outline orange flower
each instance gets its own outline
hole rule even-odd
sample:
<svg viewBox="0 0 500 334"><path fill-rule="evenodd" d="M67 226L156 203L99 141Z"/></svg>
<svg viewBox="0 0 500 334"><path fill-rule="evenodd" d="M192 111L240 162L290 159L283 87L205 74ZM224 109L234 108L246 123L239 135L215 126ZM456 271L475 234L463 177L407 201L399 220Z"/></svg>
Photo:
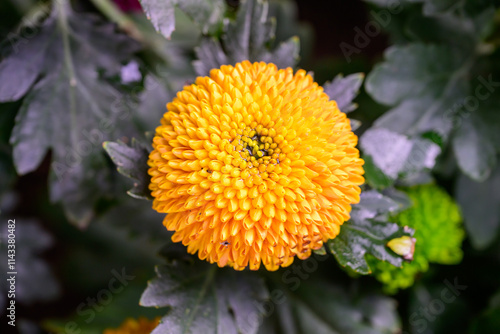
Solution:
<svg viewBox="0 0 500 334"><path fill-rule="evenodd" d="M171 240L185 244L191 254L198 252L200 259L205 259L222 267L228 265L239 271L248 266L256 271L262 262L269 271L292 264L295 255L302 259L309 257L312 250L320 248L324 241L337 237L342 223L349 219L350 205L359 201L360 186L363 182L363 162L356 147L357 137L352 133L348 118L303 69L294 74L291 68L280 70L273 64L244 62L231 66L223 66L210 72L210 77L198 77L194 84L184 87L170 103L153 140L153 150L149 157L150 189L154 198L153 209L167 214L163 222L168 230L175 232Z"/></svg>
<svg viewBox="0 0 500 334"><path fill-rule="evenodd" d="M106 329L102 334L150 334L158 325L160 320L160 316L153 320L149 320L143 317L137 319L130 318L126 319L119 328L113 329Z"/></svg>

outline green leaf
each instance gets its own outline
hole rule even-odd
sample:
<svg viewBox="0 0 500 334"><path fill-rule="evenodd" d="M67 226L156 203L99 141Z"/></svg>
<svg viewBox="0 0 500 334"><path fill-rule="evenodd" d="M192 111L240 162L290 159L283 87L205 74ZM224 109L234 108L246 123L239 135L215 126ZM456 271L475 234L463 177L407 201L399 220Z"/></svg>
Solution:
<svg viewBox="0 0 500 334"><path fill-rule="evenodd" d="M166 103L172 100L175 95L174 91L166 88L164 83L158 78L152 75L146 75L144 82L144 89L139 98L139 108L134 116L136 122L138 127L141 131L141 133L154 133L155 129L160 123L161 118L166 111ZM166 71L161 75L170 79L174 76L174 75ZM182 89L182 85L186 82L188 76L186 75L181 85L176 83L176 87L179 86L179 90ZM188 77L192 80L192 74ZM176 64L172 66L180 66Z"/></svg>
<svg viewBox="0 0 500 334"><path fill-rule="evenodd" d="M280 285L272 292L277 295L276 290L285 296L276 300L277 315L280 327L282 333L296 334L301 333L319 333L324 334L351 333L356 334L395 333L400 331L400 322L396 310L396 302L388 297L372 293L354 293L355 289L341 286L330 281L315 278L311 278L306 281L302 281L297 289L289 288Z"/></svg>
<svg viewBox="0 0 500 334"><path fill-rule="evenodd" d="M446 46L426 46L422 44L414 44L404 47L393 47L386 54L386 62L377 66L367 78L366 90L378 101L395 107L378 119L374 125L396 132L411 136L434 132L440 135L446 143L451 142L460 169L466 174L478 181L484 180L496 163L496 148L493 142L497 137L497 130L490 131L492 126L488 122L489 114L482 109L490 109L491 92L499 85L491 74L486 78L481 75L477 76L475 89L471 90L471 84L468 80L472 66L472 59L467 60L463 53Z"/></svg>
<svg viewBox="0 0 500 334"><path fill-rule="evenodd" d="M236 21L229 24L227 32L223 38L224 44L236 61L240 61L252 58L249 56L257 55L262 52L264 45L269 39L274 37L275 21L268 18L269 3L265 0L245 0L240 6L237 16Z"/></svg>
<svg viewBox="0 0 500 334"><path fill-rule="evenodd" d="M472 244L477 249L484 249L491 245L498 236L500 228L500 195L498 191L500 188L500 169L498 166L493 172L488 179L482 182L475 182L463 174L458 178L456 188L456 197L464 216L466 228Z"/></svg>
<svg viewBox="0 0 500 334"><path fill-rule="evenodd" d="M124 195L125 200L115 207L96 218L83 233L78 233L71 227L63 226L69 231L63 235L65 243L72 245L62 256L62 262L60 266L69 285L68 288L86 295L94 295L100 289L107 286L114 270L122 272L122 269L128 275L140 275L134 282L140 281L143 290L146 283L146 279L154 274L154 267L161 259L158 254L158 250L170 239L171 235L161 223L161 215L152 210L149 202L136 200L128 196ZM87 275L91 266L94 275ZM135 300L136 306L139 298Z"/></svg>
<svg viewBox="0 0 500 334"><path fill-rule="evenodd" d="M133 245L133 240L144 238L137 245L145 250L150 248L152 254L157 255L158 250L165 246L165 240L171 240L172 232L168 231L162 223L166 214L159 213L151 208L151 202L147 201L140 201L135 198L128 196L124 194L117 205L113 207L100 216L95 220L95 224L106 224L126 231L131 240L126 240L123 246L128 247ZM156 256L154 264L158 263ZM146 241L147 245L143 243Z"/></svg>
<svg viewBox="0 0 500 334"><path fill-rule="evenodd" d="M386 50L385 55L385 62L377 65L369 75L366 81L366 91L378 102L389 106L398 104L407 99L418 96L434 95L435 90L442 91L452 73L453 73L460 64L461 59L453 54L452 50L444 46L436 46L432 45L428 46L421 44L411 44L407 46L393 46Z"/></svg>
<svg viewBox="0 0 500 334"><path fill-rule="evenodd" d="M22 175L35 170L51 149L52 155L52 166L50 176L50 197L53 202L61 202L69 219L84 228L93 216L95 202L110 192L109 168L101 147L102 141L133 131L125 120L130 117L127 97L99 77L99 71L104 70L107 76L119 73L122 61L129 59L139 46L125 35L117 34L113 25L105 23L95 16L73 12L68 1L58 1L54 6L51 16L43 23L40 34L27 41L21 41L12 48L17 51L9 56L18 58L18 66L31 68L30 74L26 75L24 87L36 77L34 84L23 101L17 116L11 139L14 161L17 172ZM31 60L33 49L41 45L46 46L35 53L40 53L43 61ZM1 82L9 80L2 76Z"/></svg>
<svg viewBox="0 0 500 334"><path fill-rule="evenodd" d="M175 261L170 264L158 266L156 270L158 277L150 281L141 298L141 305L151 307L167 307L171 308L153 333L246 333L257 333L259 323L254 320L260 316L263 302L268 299L268 292L262 279L254 273L246 272L238 272L231 269L219 269L214 265L198 262L194 265Z"/></svg>
<svg viewBox="0 0 500 334"><path fill-rule="evenodd" d="M372 128L365 132L360 139L360 147L365 155L369 155L375 166L392 180L397 179L399 175L406 174L417 173L427 169L428 170L432 169L441 150L439 146L427 139L411 138L391 131L383 128Z"/></svg>
<svg viewBox="0 0 500 334"><path fill-rule="evenodd" d="M495 6L493 1L474 1L466 0L462 1L446 0L402 0L398 1L388 0L365 0L387 8L385 9L371 12L374 21L380 23L388 32L392 41L398 44L408 44L416 41L427 44L442 44L455 47L457 53L474 57L479 54L488 54L493 50L493 45L484 42L494 29ZM423 6L415 6L414 3L423 3Z"/></svg>
<svg viewBox="0 0 500 334"><path fill-rule="evenodd" d="M152 23L156 30L167 38L170 38L172 33L175 29L175 6L178 2L178 0L140 0L141 5L144 11L148 18Z"/></svg>
<svg viewBox="0 0 500 334"><path fill-rule="evenodd" d="M416 15L412 15L410 19L406 20L405 25L406 32L411 40L419 40L426 43L444 44L460 48L463 52L467 53L471 51L488 36L493 20L495 11L493 7L487 7L484 2L477 11L469 12L463 8L448 13L429 16ZM465 1L459 5L461 8Z"/></svg>
<svg viewBox="0 0 500 334"><path fill-rule="evenodd" d="M213 34L217 32L221 26L225 13L226 5L224 0L179 0L178 3L179 8L198 26L203 34Z"/></svg>
<svg viewBox="0 0 500 334"><path fill-rule="evenodd" d="M121 141L115 142L106 142L102 145L110 157L117 167L118 172L127 177L133 180L134 184L133 188L127 192L130 196L141 199L152 199L149 189L150 178L148 174L148 163L147 165L150 150L147 145L139 142L134 138L133 138L130 146Z"/></svg>
<svg viewBox="0 0 500 334"><path fill-rule="evenodd" d="M331 99L336 101L339 108L342 112L347 113L352 111L356 109L357 105L352 102L357 95L362 84L364 79L364 73L357 73L344 77L339 74L335 78L331 83L328 83L323 86L325 92Z"/></svg>
<svg viewBox="0 0 500 334"><path fill-rule="evenodd" d="M438 96L444 89L455 72L465 63L462 55L456 55L453 49L445 46L427 45L415 43L407 46L393 46L386 50L385 55L385 62L377 65L367 78L366 83L367 92L377 101L386 105L395 105L407 99L419 96Z"/></svg>
<svg viewBox="0 0 500 334"><path fill-rule="evenodd" d="M246 60L253 62L257 61L272 62L279 68L293 67L297 61L299 48L299 43L298 38L292 37L287 41L282 43L273 51L269 51L268 46L275 35L275 24L274 20L268 18L268 9L269 5L266 0L246 0L242 2L236 20L226 25L225 32L221 38L223 42L213 38L205 38L199 47L195 50L198 60L194 61L193 65L198 75L208 75L211 69L218 68L222 65L234 64L241 61Z"/></svg>
<svg viewBox="0 0 500 334"><path fill-rule="evenodd" d="M403 209L403 205L399 202L374 190L362 192L360 203L354 206L351 215L351 219L342 226L339 235L335 238L327 242L327 246L342 266L346 266L358 273L367 275L372 272L371 271L365 257L368 253L379 259L391 263L392 265L400 267L402 263L402 257L393 252L387 247L387 243L392 239L406 235L411 236L413 231L400 227L396 224L388 222L388 215L393 214Z"/></svg>
<svg viewBox="0 0 500 334"><path fill-rule="evenodd" d="M464 79L470 66L464 55L446 46L440 45L411 44L407 46L395 46L388 49L385 54L386 61L377 65L367 78L365 86L367 91L377 102L394 107L375 122L376 125L393 131L411 136L433 131L446 136L451 130L453 125L450 112L456 109L455 105L468 95L469 83Z"/></svg>
<svg viewBox="0 0 500 334"><path fill-rule="evenodd" d="M175 8L177 6L199 27L203 34L213 33L217 30L221 23L225 13L225 4L223 0L139 0L148 18L152 23L155 29L169 40L175 28Z"/></svg>
<svg viewBox="0 0 500 334"><path fill-rule="evenodd" d="M486 139L496 148L496 152L500 154L500 131L497 130L500 128L500 100L498 97L491 96L488 100L480 102L482 103L481 108L476 111L471 115L474 120L479 124L475 126L482 130L486 132L480 136L486 136Z"/></svg>
<svg viewBox="0 0 500 334"><path fill-rule="evenodd" d="M456 131L452 141L452 147L460 169L468 176L474 180L480 182L488 178L496 163L496 149L487 132L487 126L473 114L471 118L463 123Z"/></svg>
<svg viewBox="0 0 500 334"><path fill-rule="evenodd" d="M379 190L384 189L393 185L395 180L386 175L381 169L376 166L371 156L369 155L363 155L362 157L365 163L363 166L365 173L364 177L367 184L371 187Z"/></svg>
<svg viewBox="0 0 500 334"><path fill-rule="evenodd" d="M403 168L412 148L412 143L406 136L398 134L382 128L377 128L366 131L360 139L360 147L363 151L363 153L368 155L372 158L374 165L392 179L396 179Z"/></svg>
<svg viewBox="0 0 500 334"><path fill-rule="evenodd" d="M19 41L12 46L11 50L8 50L9 54L7 58L3 59L0 65L0 78L9 78L9 80L0 80L0 102L7 102L16 101L22 98L28 92L39 76L51 41L51 30L42 27L38 36L32 40L28 41L24 40Z"/></svg>

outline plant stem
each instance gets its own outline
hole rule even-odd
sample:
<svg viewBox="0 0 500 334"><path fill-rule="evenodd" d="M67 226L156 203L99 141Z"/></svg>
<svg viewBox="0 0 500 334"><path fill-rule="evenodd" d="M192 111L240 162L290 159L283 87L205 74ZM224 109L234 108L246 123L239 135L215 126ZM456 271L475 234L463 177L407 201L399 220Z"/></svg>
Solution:
<svg viewBox="0 0 500 334"><path fill-rule="evenodd" d="M113 3L109 0L91 0L92 3L107 17L118 25L122 29L128 34L139 42L147 44L147 40L141 31L137 27L133 20L131 19L125 14Z"/></svg>
<svg viewBox="0 0 500 334"><path fill-rule="evenodd" d="M77 129L77 119L75 88L78 84L71 52L70 39L69 35L70 33L67 14L70 10L70 6L69 0L60 0L53 2L58 14L57 19L59 28L61 32L64 52L64 61L67 73L69 88L68 87L70 108L71 126L73 129ZM72 147L76 147L77 142L76 131L71 131Z"/></svg>

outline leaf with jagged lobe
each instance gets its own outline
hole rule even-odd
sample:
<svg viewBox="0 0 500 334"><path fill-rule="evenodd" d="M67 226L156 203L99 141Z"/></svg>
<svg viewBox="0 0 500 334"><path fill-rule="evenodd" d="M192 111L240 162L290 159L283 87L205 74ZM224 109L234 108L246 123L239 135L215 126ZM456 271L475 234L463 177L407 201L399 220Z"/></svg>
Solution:
<svg viewBox="0 0 500 334"><path fill-rule="evenodd" d="M395 266L400 267L403 261L403 257L393 252L387 245L390 240L404 236L413 236L412 230L388 221L388 216L396 213L404 209L406 203L401 201L401 193L397 193L397 197L391 197L374 190L370 190L362 192L360 203L353 206L350 220L342 225L339 235L335 238L327 242L327 247L333 254L341 266L348 267L358 273L363 275L370 274L371 270L366 259L366 255L370 254L382 261L386 261Z"/></svg>
<svg viewBox="0 0 500 334"><path fill-rule="evenodd" d="M375 126L388 129L393 132L412 137L416 137L429 132L436 132L447 142L451 142L460 169L468 176L480 182L486 179L496 164L496 149L487 130L489 126L488 121L484 116L490 102L482 99L472 114L467 108L466 103L474 95L469 77L473 64L467 53L459 52L447 45L429 45L416 43L404 46L395 46L388 49L385 54L386 60L375 67L366 80L366 90L377 102L393 107L375 122ZM474 84L492 90L497 84L491 74L485 77L479 76Z"/></svg>
<svg viewBox="0 0 500 334"><path fill-rule="evenodd" d="M147 163L150 150L146 144L140 142L133 138L130 146L121 141L115 142L106 142L102 144L104 148L117 167L118 172L123 175L132 180L134 185L127 193L131 196L140 199L145 199L150 200L152 197L148 188L150 182L150 178L148 174L148 165Z"/></svg>
<svg viewBox="0 0 500 334"><path fill-rule="evenodd" d="M424 173L428 173L436 165L436 159L441 152L440 146L427 139L418 137L412 138L389 130L384 128L375 128L368 129L361 137L359 145L363 153L363 157L365 161L366 180L368 184L377 188L390 185L403 177L407 178L413 175Z"/></svg>
<svg viewBox="0 0 500 334"><path fill-rule="evenodd" d="M455 189L455 195L464 217L465 227L473 247L479 250L485 249L494 243L500 233L500 194L498 190L500 187L500 167L497 167L492 173L488 179L482 182L475 182L463 174L458 177Z"/></svg>
<svg viewBox="0 0 500 334"><path fill-rule="evenodd" d="M248 60L252 62L261 61L274 63L279 68L294 67L298 59L299 45L299 41L297 37L293 37L277 46L277 48L271 51L268 46L275 36L275 24L274 19L268 17L268 1L264 0L244 0L241 4L235 21L227 23L225 31L220 40L213 37L205 37L202 41L200 46L195 49L198 60L194 61L193 65L198 75L203 76L208 75L211 69L218 68L223 65L233 65L244 60Z"/></svg>
<svg viewBox="0 0 500 334"><path fill-rule="evenodd" d="M359 91L364 79L364 73L356 73L344 77L340 74L336 76L332 82L328 83L323 86L325 93L329 96L331 100L335 100L340 110L345 113L349 113L357 108L357 104L353 103L354 98L358 95Z"/></svg>
<svg viewBox="0 0 500 334"><path fill-rule="evenodd" d="M309 273L306 279L302 279L289 268L281 277L280 281L273 285L271 300L275 302L268 309L274 310L270 314L270 321L275 327L271 329L264 327L260 334L284 333L291 334L310 333L333 334L343 333L362 334L386 334L397 333L401 331L401 325L396 309L396 301L379 293L367 292L360 293L354 284L350 286L345 286L337 280L323 279L310 270L304 270L301 274ZM307 268L304 264L303 269Z"/></svg>
<svg viewBox="0 0 500 334"><path fill-rule="evenodd" d="M426 272L429 267L429 263L436 263L449 265L459 263L463 256L461 245L465 235L462 225L462 219L457 204L443 189L433 184L427 184L404 189L405 193L410 197L413 205L408 209L399 214L397 218L398 222L401 226L408 226L415 230L416 244L411 245L413 252L411 262L404 262L402 268L396 268L386 263L371 258L369 262L374 272L374 276L384 284L384 291L394 293L399 289L403 289L413 285L419 274Z"/></svg>
<svg viewBox="0 0 500 334"><path fill-rule="evenodd" d="M452 122L443 114L457 102L457 98L467 93L469 86L467 82L463 80L463 70L468 66L465 56L458 54L452 49L445 45L426 45L417 43L404 46L393 46L385 51L385 61L375 66L373 70L368 76L365 83L366 90L376 101L385 105L394 107L376 121L375 125L386 128L395 132L412 136L430 131L435 131L442 135L448 135L452 127Z"/></svg>
<svg viewBox="0 0 500 334"><path fill-rule="evenodd" d="M156 334L167 333L196 333L219 334L232 333L255 334L260 326L258 319L262 317L262 304L270 297L263 280L256 273L248 272L237 272L230 268L222 269L210 264L197 262L192 264L181 261L174 261L169 264L158 266L156 269L157 277L150 281L140 300L141 306L154 307L170 307L158 326L152 333Z"/></svg>
<svg viewBox="0 0 500 334"><path fill-rule="evenodd" d="M205 34L216 32L221 24L225 13L225 4L224 0L140 0L141 5L149 20L150 20L157 32L161 33L165 38L170 39L172 34L175 30L175 9L177 7L192 20L195 25L198 26L202 33Z"/></svg>
<svg viewBox="0 0 500 334"><path fill-rule="evenodd" d="M67 1L59 1L54 3L51 15L39 28L39 34L28 40L21 39L11 46L9 54L0 64L0 80L2 87L0 103L25 97L18 112L10 140L13 147L13 161L18 174L23 175L36 170L47 154L51 150L50 195L52 202L61 202L69 220L81 227L85 227L93 217L95 204L112 191L110 168L101 147L102 142L107 139L119 137L134 131L128 119L129 114L128 99L123 93L101 77L103 73L107 76L117 75L123 62L131 58L140 46L128 37L115 31L115 26L92 14L76 13ZM4 90L4 83L11 82L12 73L19 73L13 77L21 88L14 94L8 89Z"/></svg>

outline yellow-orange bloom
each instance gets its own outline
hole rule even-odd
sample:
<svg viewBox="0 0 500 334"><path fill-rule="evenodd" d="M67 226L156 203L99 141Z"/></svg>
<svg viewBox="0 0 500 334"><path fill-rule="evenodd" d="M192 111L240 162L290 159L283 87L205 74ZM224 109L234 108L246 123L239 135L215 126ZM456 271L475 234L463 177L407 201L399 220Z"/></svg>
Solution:
<svg viewBox="0 0 500 334"><path fill-rule="evenodd" d="M190 253L198 253L200 259L241 270L248 266L256 271L262 262L269 271L292 264L295 255L302 259L309 257L312 250L320 248L324 241L336 237L343 222L349 219L350 205L359 201L360 186L363 182L363 162L356 147L357 137L352 133L348 118L303 69L294 74L291 68L279 70L274 64L244 62L231 66L223 66L210 72L210 77L198 77L194 84L184 87L169 104L153 139L153 150L149 157L150 189L154 198L153 209L167 214L163 222L169 231L175 231L172 240L186 245Z"/></svg>
<svg viewBox="0 0 500 334"><path fill-rule="evenodd" d="M104 330L103 334L149 334L159 325L160 317L155 318L157 319L151 320L143 317L137 318L139 319L128 318L123 322L119 328L113 329L108 329Z"/></svg>

